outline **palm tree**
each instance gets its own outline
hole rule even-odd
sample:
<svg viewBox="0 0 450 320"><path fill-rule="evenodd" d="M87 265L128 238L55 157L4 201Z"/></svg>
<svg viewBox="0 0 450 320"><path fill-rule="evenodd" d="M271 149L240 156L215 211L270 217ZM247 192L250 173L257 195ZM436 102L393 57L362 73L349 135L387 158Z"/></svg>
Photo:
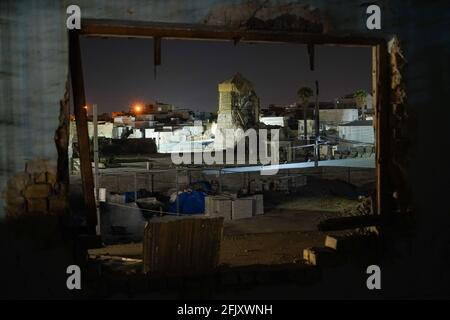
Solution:
<svg viewBox="0 0 450 320"><path fill-rule="evenodd" d="M313 95L313 91L311 88L307 87L301 87L297 92L297 96L303 108L304 128L304 136L306 140L307 134L307 111L309 100Z"/></svg>
<svg viewBox="0 0 450 320"><path fill-rule="evenodd" d="M359 110L361 114L361 118L364 119L365 119L365 107L368 93L364 90L357 90L356 92L355 90L354 96L356 103L357 107Z"/></svg>

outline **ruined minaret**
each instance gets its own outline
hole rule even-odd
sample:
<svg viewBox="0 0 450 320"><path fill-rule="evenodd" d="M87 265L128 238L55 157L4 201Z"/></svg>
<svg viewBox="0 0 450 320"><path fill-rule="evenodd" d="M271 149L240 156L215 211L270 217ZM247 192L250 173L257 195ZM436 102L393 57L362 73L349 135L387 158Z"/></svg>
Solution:
<svg viewBox="0 0 450 320"><path fill-rule="evenodd" d="M243 129L244 131L255 126L259 121L259 117L260 109L259 100L254 90L253 84L248 80L243 77L240 73L236 73L232 78L223 82L218 85L219 97L219 105L217 123L217 130L224 136L227 129ZM226 146L227 148L234 147L234 142L227 140ZM219 146L223 142L217 139L216 146Z"/></svg>
<svg viewBox="0 0 450 320"><path fill-rule="evenodd" d="M259 120L259 115L260 111L259 100L254 90L253 84L248 80L243 77L240 73L236 73L232 78L223 82L218 85L219 97L219 105L217 125L219 129L231 129L241 128L245 130L254 126Z"/></svg>

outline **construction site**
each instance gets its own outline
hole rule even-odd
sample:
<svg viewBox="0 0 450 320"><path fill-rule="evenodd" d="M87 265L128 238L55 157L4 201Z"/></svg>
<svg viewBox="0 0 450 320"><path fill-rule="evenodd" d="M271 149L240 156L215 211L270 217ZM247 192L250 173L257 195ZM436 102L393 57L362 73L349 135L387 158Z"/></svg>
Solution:
<svg viewBox="0 0 450 320"><path fill-rule="evenodd" d="M411 24L399 26L394 21L411 21L413 13L400 10L401 5L382 1L385 13L382 30L367 29L365 7L357 1L320 2L236 1L172 2L165 7L128 0L124 6L112 3L103 11L104 1L80 1L81 25L72 29L58 22L67 19L69 3L32 5L30 25L13 26L11 21L0 31L1 57L2 118L0 124L1 148L0 247L5 258L0 269L0 298L11 299L345 299L448 298L449 218L442 207L447 183L444 157L436 157L433 167L424 167L429 155L422 150L440 142L423 138L432 127L439 132L442 127L428 121L423 109L436 109L448 83L424 80L438 75L437 70L449 63L429 62L428 48L442 48L441 38L428 35L428 44L411 39L409 28L422 38L426 33ZM7 16L23 19L26 1L7 1L0 3L0 20ZM420 5L422 12L443 26L447 22L439 7ZM370 270L381 270L383 285L370 281ZM14 45L20 31L29 47ZM420 91L435 92L426 102ZM412 284L411 278L419 269L423 275ZM410 72L409 64L420 67ZM22 61L17 53L28 54Z"/></svg>

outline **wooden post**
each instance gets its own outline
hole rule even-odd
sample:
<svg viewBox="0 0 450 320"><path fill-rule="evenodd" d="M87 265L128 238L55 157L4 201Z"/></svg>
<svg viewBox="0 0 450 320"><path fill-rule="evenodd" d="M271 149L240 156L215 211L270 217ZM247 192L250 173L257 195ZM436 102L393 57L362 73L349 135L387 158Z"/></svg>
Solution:
<svg viewBox="0 0 450 320"><path fill-rule="evenodd" d="M373 79L374 100L376 120L375 123L376 169L377 181L376 188L377 202L377 214L388 214L391 207L391 202L392 198L390 189L389 172L390 144L391 136L389 132L389 119L390 115L389 100L389 70L387 44L384 42L373 47L372 52L373 61L372 66L376 75Z"/></svg>
<svg viewBox="0 0 450 320"><path fill-rule="evenodd" d="M79 39L79 34L75 29L69 32L69 56L70 72L73 96L74 107L80 158L80 167L83 191L86 210L86 219L90 234L94 234L97 223L97 219L94 192L94 184L90 154L87 117L84 106L86 105L82 69L81 53Z"/></svg>
<svg viewBox="0 0 450 320"><path fill-rule="evenodd" d="M219 168L218 181L219 179L219 193L222 193L222 170L223 169Z"/></svg>
<svg viewBox="0 0 450 320"><path fill-rule="evenodd" d="M155 175L151 174L151 191L153 194L154 190L154 176Z"/></svg>
<svg viewBox="0 0 450 320"><path fill-rule="evenodd" d="M134 176L134 201L137 202L137 174L135 171Z"/></svg>
<svg viewBox="0 0 450 320"><path fill-rule="evenodd" d="M99 161L98 140L98 120L97 105L93 103L93 144L94 166L94 180L95 196L98 201L98 190L99 186L98 183L99 165Z"/></svg>
<svg viewBox="0 0 450 320"><path fill-rule="evenodd" d="M95 201L96 209L97 222L96 229L96 235L100 235L100 219L99 196L99 161L98 138L98 114L97 105L93 103L92 113L93 111L93 144L94 166L94 177L95 197L96 203Z"/></svg>
<svg viewBox="0 0 450 320"><path fill-rule="evenodd" d="M176 209L177 215L180 215L179 198L179 184L178 173L178 169L175 169L176 173Z"/></svg>
<svg viewBox="0 0 450 320"><path fill-rule="evenodd" d="M154 42L154 79L156 79L157 67L158 66L161 64L161 37L155 37L153 38Z"/></svg>

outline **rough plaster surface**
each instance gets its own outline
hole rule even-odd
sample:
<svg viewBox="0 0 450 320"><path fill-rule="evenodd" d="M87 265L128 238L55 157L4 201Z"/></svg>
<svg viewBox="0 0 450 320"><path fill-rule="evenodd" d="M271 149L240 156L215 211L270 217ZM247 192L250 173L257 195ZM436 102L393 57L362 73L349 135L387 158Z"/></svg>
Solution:
<svg viewBox="0 0 450 320"><path fill-rule="evenodd" d="M388 40L395 34L398 38L408 65L401 71L407 96L407 122L415 131L407 133L413 140L408 151L411 156L405 174L410 185L418 226L413 250L417 256L413 258L421 272L412 277L399 275L412 268L412 262L397 265L398 270L385 273L386 278L395 278L398 283L402 283L404 292L413 292L419 289L426 294L430 283L448 284L449 276L442 261L450 261L450 218L447 201L450 185L448 161L444 155L439 155L440 150L449 150L448 129L449 109L444 102L449 101L450 43L448 36L450 13L445 7L447 1L385 1L375 1L382 8L382 31L368 31L365 26L366 1L323 0L306 2L319 10L332 32L339 34L349 33L370 36L381 36ZM59 101L63 98L68 69L67 34L65 29L66 5L78 4L82 11L82 17L87 18L188 23L203 23L211 10L223 6L244 4L248 1L175 1L86 1L35 1L5 0L0 2L0 189L4 188L9 177L24 169L27 160L35 158L57 158L54 136L58 123ZM423 262L423 252L427 252L427 263ZM433 165L425 165L433 157ZM277 1L277 4L289 3L289 1ZM0 200L1 209L4 203Z"/></svg>

